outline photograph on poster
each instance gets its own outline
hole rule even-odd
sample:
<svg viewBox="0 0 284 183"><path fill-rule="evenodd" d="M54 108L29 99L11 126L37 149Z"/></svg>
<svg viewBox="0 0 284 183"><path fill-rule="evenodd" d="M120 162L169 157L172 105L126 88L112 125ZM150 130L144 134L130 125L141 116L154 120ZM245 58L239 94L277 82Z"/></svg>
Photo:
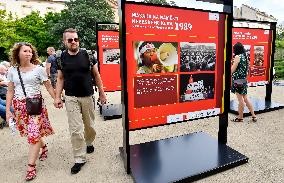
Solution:
<svg viewBox="0 0 284 183"><path fill-rule="evenodd" d="M254 46L254 64L252 65L257 66L263 66L264 60L264 46Z"/></svg>
<svg viewBox="0 0 284 183"><path fill-rule="evenodd" d="M249 64L250 62L250 51L251 45L244 45L244 47L246 55L248 62Z"/></svg>
<svg viewBox="0 0 284 183"><path fill-rule="evenodd" d="M103 64L119 64L120 62L120 49L112 48L104 48L103 51Z"/></svg>
<svg viewBox="0 0 284 183"><path fill-rule="evenodd" d="M134 53L134 57L136 61L137 65L137 68L136 73L139 74L166 73L170 73L177 72L178 59L178 55L177 50L178 44L174 42L156 42L138 41L134 41L133 43Z"/></svg>
<svg viewBox="0 0 284 183"><path fill-rule="evenodd" d="M180 77L180 102L191 102L200 100L213 99L214 99L215 81L215 74L213 73L209 73L211 74L205 73L207 74L181 74Z"/></svg>
<svg viewBox="0 0 284 183"><path fill-rule="evenodd" d="M216 60L216 44L214 43L199 43L181 42L180 45L181 52L180 55L180 71L183 72L206 71L213 71L215 70Z"/></svg>

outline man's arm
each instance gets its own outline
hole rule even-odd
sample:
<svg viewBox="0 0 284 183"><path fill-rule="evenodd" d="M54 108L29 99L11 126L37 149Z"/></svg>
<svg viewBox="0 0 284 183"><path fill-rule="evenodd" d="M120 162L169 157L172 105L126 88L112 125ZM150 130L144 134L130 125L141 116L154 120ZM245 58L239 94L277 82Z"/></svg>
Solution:
<svg viewBox="0 0 284 183"><path fill-rule="evenodd" d="M97 65L94 65L92 69L93 74L95 78L96 84L98 88L100 96L100 100L102 104L106 103L106 96L103 89L103 85L100 75L98 71Z"/></svg>
<svg viewBox="0 0 284 183"><path fill-rule="evenodd" d="M51 64L52 63L46 62L46 71L48 78L50 76L50 72Z"/></svg>
<svg viewBox="0 0 284 183"><path fill-rule="evenodd" d="M46 81L43 82L43 83L49 93L54 100L55 98L55 92L53 87L52 86L50 81L48 80Z"/></svg>
<svg viewBox="0 0 284 183"><path fill-rule="evenodd" d="M54 103L55 107L60 108L64 105L63 104L61 98L61 94L63 90L64 82L64 78L63 74L61 70L58 70L57 80L56 84L55 95Z"/></svg>

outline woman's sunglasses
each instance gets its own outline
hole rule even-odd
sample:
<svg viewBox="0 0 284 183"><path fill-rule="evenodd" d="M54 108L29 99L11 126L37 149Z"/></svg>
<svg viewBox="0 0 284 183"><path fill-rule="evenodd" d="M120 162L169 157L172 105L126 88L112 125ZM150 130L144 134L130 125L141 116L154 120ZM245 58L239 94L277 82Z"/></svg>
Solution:
<svg viewBox="0 0 284 183"><path fill-rule="evenodd" d="M31 44L27 42L18 42L14 44L19 45L23 46L23 45L27 46L31 46Z"/></svg>
<svg viewBox="0 0 284 183"><path fill-rule="evenodd" d="M67 38L68 43L72 43L74 39L75 42L79 42L79 38L69 38L68 40Z"/></svg>

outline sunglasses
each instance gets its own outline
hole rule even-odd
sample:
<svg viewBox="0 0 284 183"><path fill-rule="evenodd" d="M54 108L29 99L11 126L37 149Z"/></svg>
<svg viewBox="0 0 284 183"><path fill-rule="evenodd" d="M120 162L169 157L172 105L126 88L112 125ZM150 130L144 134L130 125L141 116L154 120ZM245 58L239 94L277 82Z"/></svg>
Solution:
<svg viewBox="0 0 284 183"><path fill-rule="evenodd" d="M19 45L23 46L23 45L27 46L31 46L31 44L27 42L19 42L15 43L15 45Z"/></svg>
<svg viewBox="0 0 284 183"><path fill-rule="evenodd" d="M79 38L69 38L68 40L67 38L68 43L72 43L74 39L75 42L79 42Z"/></svg>

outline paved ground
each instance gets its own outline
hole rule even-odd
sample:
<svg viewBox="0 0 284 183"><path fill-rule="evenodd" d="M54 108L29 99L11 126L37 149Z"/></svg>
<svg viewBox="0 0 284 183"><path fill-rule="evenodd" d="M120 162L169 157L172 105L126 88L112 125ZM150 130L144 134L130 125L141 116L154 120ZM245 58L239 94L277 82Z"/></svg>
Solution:
<svg viewBox="0 0 284 183"><path fill-rule="evenodd" d="M120 119L105 121L100 117L97 110L96 126L97 132L97 137L95 141L95 153L88 156L88 162L77 175L70 175L70 169L73 164L72 152L65 109L55 109L52 105L52 100L46 96L45 92L46 103L49 110L49 115L56 134L47 138L49 152L49 156L47 160L43 162L37 162L37 167L38 173L34 183L73 183L77 182L82 183L129 183L133 182L132 178L125 173L123 162L119 154L118 148L122 145L122 123ZM244 123L229 123L228 132L228 145L234 149L244 154L250 158L249 163L206 178L199 181L203 183L212 182L224 183L230 182L247 183L258 182L262 183L273 182L280 183L284 182L284 109L280 110L258 115L259 122L255 123L250 122L250 118L246 118ZM0 183L19 183L24 182L27 160L28 146L25 138L21 138L18 136L11 136L8 127L0 131ZM140 143L189 133L199 131L203 131L217 138L218 128L218 117L208 119L198 120L191 122L131 132L130 137L131 144ZM272 100L284 104L284 86L273 86ZM249 88L250 96L264 98L265 94L265 87ZM120 103L120 93L116 92L108 95L110 101L114 103ZM232 119L234 115L230 114L228 118Z"/></svg>

